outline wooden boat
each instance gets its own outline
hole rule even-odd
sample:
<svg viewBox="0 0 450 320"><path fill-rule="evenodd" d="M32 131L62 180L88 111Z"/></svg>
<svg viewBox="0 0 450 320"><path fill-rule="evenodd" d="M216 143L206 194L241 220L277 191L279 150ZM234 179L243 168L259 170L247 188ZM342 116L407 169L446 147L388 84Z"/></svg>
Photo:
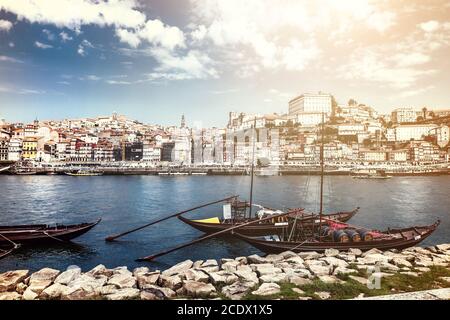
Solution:
<svg viewBox="0 0 450 320"><path fill-rule="evenodd" d="M90 223L85 223L70 225L48 225L44 224L28 225L4 226L0 226L0 246L8 245L12 243L25 244L35 244L59 241L68 241L82 235L90 230L102 220L99 218L96 222Z"/></svg>
<svg viewBox="0 0 450 320"><path fill-rule="evenodd" d="M281 239L278 235L261 237L251 237L238 233L234 233L234 236L248 243L258 249L266 253L280 253L286 251L300 252L309 251L323 252L327 249L332 248L340 250L347 250L351 248L357 248L364 251L376 248L380 250L397 249L402 249L416 245L432 234L441 222L439 220L433 224L426 226L418 226L400 229L389 229L385 231L369 230L363 230L368 234L372 234L372 238L366 240L362 239L359 241L336 241L336 238L324 237L320 237L316 236L311 238L299 239L288 241L288 239ZM357 228L347 225L345 230L357 230Z"/></svg>
<svg viewBox="0 0 450 320"><path fill-rule="evenodd" d="M13 244L15 245L10 248L4 249L0 248L0 259L1 259L12 253L14 251L20 247L20 245L18 244Z"/></svg>
<svg viewBox="0 0 450 320"><path fill-rule="evenodd" d="M389 179L393 177L388 175L387 175L385 171L383 170L377 170L374 174L373 172L365 173L357 173L357 174L352 176L352 178L357 179Z"/></svg>
<svg viewBox="0 0 450 320"><path fill-rule="evenodd" d="M294 220L297 219L298 225L307 223L319 218L316 214L300 213L296 214L292 214L279 221L268 220L263 223L246 226L239 229L239 233L250 236L279 235L286 231L290 219ZM210 234L233 227L234 226L259 219L258 217L250 219L245 219L245 218L237 220L229 219L220 219L217 217L199 220L194 220L188 219L180 215L178 218L185 223L200 231ZM359 208L354 209L354 210L346 212L341 212L326 214L323 215L330 219L334 219L338 221L345 222L350 219L358 212Z"/></svg>
<svg viewBox="0 0 450 320"><path fill-rule="evenodd" d="M35 171L15 171L14 173L17 175L34 175L38 173Z"/></svg>

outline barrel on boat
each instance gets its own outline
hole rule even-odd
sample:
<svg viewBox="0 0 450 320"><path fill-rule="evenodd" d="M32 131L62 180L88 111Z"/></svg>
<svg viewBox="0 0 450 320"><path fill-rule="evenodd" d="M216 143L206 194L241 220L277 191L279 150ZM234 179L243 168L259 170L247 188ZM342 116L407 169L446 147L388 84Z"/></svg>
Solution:
<svg viewBox="0 0 450 320"><path fill-rule="evenodd" d="M333 233L333 237L335 242L349 242L349 237L344 230L335 230Z"/></svg>
<svg viewBox="0 0 450 320"><path fill-rule="evenodd" d="M357 230L359 234L362 241L371 241L373 240L373 236L370 230Z"/></svg>
<svg viewBox="0 0 450 320"><path fill-rule="evenodd" d="M321 228L320 235L324 237L327 237L331 235L333 230L328 226L322 226Z"/></svg>
<svg viewBox="0 0 450 320"><path fill-rule="evenodd" d="M360 242L361 240L360 234L355 230L351 229L346 229L345 232L349 237L349 239L353 242Z"/></svg>

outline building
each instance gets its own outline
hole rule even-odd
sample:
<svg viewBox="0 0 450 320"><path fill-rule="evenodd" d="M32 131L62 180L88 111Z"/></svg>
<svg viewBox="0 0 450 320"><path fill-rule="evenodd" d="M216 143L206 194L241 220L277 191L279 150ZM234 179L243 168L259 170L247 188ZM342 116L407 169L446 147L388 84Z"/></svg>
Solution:
<svg viewBox="0 0 450 320"><path fill-rule="evenodd" d="M17 138L11 138L9 142L8 153L8 160L11 161L18 161L21 159L22 147L22 140Z"/></svg>
<svg viewBox="0 0 450 320"><path fill-rule="evenodd" d="M289 115L296 115L300 113L305 112L325 113L329 116L332 112L332 97L330 94L326 94L322 93L314 94L305 93L289 101Z"/></svg>
<svg viewBox="0 0 450 320"><path fill-rule="evenodd" d="M359 156L360 160L372 162L377 162L386 161L387 157L387 153L386 151L378 150L361 150L360 148L359 152Z"/></svg>
<svg viewBox="0 0 450 320"><path fill-rule="evenodd" d="M394 162L405 162L409 160L410 153L408 149L400 149L398 150L393 150L389 152L389 161Z"/></svg>
<svg viewBox="0 0 450 320"><path fill-rule="evenodd" d="M417 115L417 111L416 111L411 108L397 108L392 111L391 116L391 120L392 122L397 124L406 123L411 123L416 122L418 116Z"/></svg>
<svg viewBox="0 0 450 320"><path fill-rule="evenodd" d="M37 149L38 143L37 138L33 137L25 137L23 141L22 150L22 159L27 160L32 160L36 158L37 154Z"/></svg>
<svg viewBox="0 0 450 320"><path fill-rule="evenodd" d="M3 138L4 139L0 139L0 161L7 161L8 159L9 142L8 140Z"/></svg>
<svg viewBox="0 0 450 320"><path fill-rule="evenodd" d="M172 162L174 147L175 149L175 143L173 142L164 142L166 143L162 143L161 157L161 161L170 162Z"/></svg>
<svg viewBox="0 0 450 320"><path fill-rule="evenodd" d="M395 127L395 138L397 142L415 140L422 140L424 136L431 135L434 130L435 130L437 126L433 124L421 124L419 125L399 125Z"/></svg>
<svg viewBox="0 0 450 320"><path fill-rule="evenodd" d="M322 117L323 113L319 112L300 112L296 114L295 123L299 124L303 127L314 127L322 123ZM324 122L328 121L328 117L326 115L323 120L324 120Z"/></svg>
<svg viewBox="0 0 450 320"><path fill-rule="evenodd" d="M411 161L420 162L438 161L440 158L439 148L435 146L431 143L427 141L411 141L410 146L410 157Z"/></svg>

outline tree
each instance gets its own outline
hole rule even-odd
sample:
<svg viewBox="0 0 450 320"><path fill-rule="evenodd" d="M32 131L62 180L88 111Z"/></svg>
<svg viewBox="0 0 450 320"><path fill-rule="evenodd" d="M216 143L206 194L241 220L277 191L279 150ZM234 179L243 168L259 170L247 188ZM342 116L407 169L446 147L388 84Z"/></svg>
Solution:
<svg viewBox="0 0 450 320"><path fill-rule="evenodd" d="M355 99L351 98L348 102L349 107L350 106L354 106L358 105L358 103Z"/></svg>

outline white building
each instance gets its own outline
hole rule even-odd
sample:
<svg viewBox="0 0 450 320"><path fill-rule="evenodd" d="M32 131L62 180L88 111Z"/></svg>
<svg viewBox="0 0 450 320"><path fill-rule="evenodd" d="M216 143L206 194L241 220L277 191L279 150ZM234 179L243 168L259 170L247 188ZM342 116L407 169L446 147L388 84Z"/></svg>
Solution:
<svg viewBox="0 0 450 320"><path fill-rule="evenodd" d="M289 101L289 115L296 115L302 112L308 112L325 113L328 115L330 115L332 111L332 97L330 94L326 94L322 93L314 94L305 93Z"/></svg>
<svg viewBox="0 0 450 320"><path fill-rule="evenodd" d="M317 125L322 123L322 113L318 112L300 112L296 114L296 117L295 122L300 124L301 126L306 127L313 127ZM324 121L325 123L328 119L328 118L325 114Z"/></svg>
<svg viewBox="0 0 450 320"><path fill-rule="evenodd" d="M391 114L391 121L394 123L399 123L397 124L403 123L407 123L416 122L417 118L417 111L416 111L411 108L398 108L394 110L393 110Z"/></svg>
<svg viewBox="0 0 450 320"><path fill-rule="evenodd" d="M8 153L8 160L11 161L19 161L21 157L22 147L22 140L17 138L11 138L9 142Z"/></svg>
<svg viewBox="0 0 450 320"><path fill-rule="evenodd" d="M431 124L423 124L419 125L399 125L395 127L395 133L396 141L422 140L424 136L430 135L434 129L436 129L437 125Z"/></svg>
<svg viewBox="0 0 450 320"><path fill-rule="evenodd" d="M364 124L356 123L348 123L344 124L341 124L337 126L339 136L357 135L359 134L366 133L366 128Z"/></svg>

